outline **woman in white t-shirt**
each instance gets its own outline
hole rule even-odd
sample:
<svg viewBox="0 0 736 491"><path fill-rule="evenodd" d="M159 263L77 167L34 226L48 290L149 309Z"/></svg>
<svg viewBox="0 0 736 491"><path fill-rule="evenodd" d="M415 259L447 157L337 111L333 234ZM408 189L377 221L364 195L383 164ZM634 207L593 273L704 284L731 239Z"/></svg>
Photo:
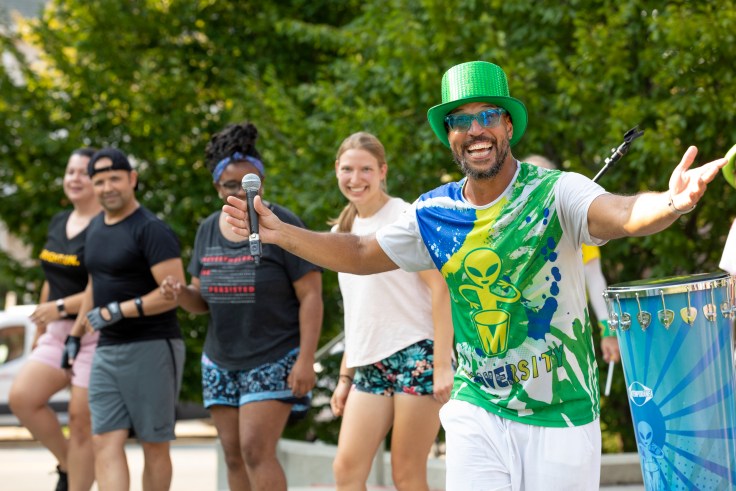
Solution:
<svg viewBox="0 0 736 491"><path fill-rule="evenodd" d="M392 427L391 450L393 481L398 490L428 490L426 471L427 458L440 426L438 410L449 398L453 378L452 355L452 325L448 290L441 274L436 269L413 273L397 270L379 274L364 276L338 273L345 314L345 352L342 360L338 384L331 398L331 406L335 415L343 417L333 469L338 489L364 488L377 449ZM338 218L331 223L335 232L349 232L359 235L371 235L381 226L391 223L411 205L401 199L389 196L385 189L387 166L383 145L374 135L360 131L345 139L338 150L335 168L339 188L349 202Z"/></svg>

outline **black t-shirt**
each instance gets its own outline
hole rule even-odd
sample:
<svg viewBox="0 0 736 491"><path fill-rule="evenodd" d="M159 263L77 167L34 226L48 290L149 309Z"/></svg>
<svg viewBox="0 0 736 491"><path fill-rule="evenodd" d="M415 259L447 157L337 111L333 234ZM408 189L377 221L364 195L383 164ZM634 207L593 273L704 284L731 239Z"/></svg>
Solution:
<svg viewBox="0 0 736 491"><path fill-rule="evenodd" d="M204 348L206 355L220 367L231 370L247 370L268 362L277 360L299 345L299 302L292 284L310 271L321 271L318 267L271 244L263 244L260 264L256 266L250 253L248 240L237 242L228 241L220 231L218 222L221 211L217 211L208 217L199 227L188 272L200 280L202 296L209 306L210 318ZM298 217L285 208L269 203L269 207L282 221L301 227L305 227Z"/></svg>
<svg viewBox="0 0 736 491"><path fill-rule="evenodd" d="M159 286L151 272L152 267L163 261L180 257L179 242L173 231L150 211L141 206L133 213L120 222L109 226L104 223L104 213L92 219L88 229L85 250L85 264L92 278L93 286L94 306L103 306L113 301L121 302L147 294ZM126 318L100 331L99 346L156 339L181 338L176 313L176 308L160 314L133 318Z"/></svg>
<svg viewBox="0 0 736 491"><path fill-rule="evenodd" d="M66 226L72 211L66 210L55 215L50 222L47 235L47 240L39 256L44 274L49 286L49 293L48 300L51 301L78 293L84 290L87 284L88 276L87 270L84 264L84 250L87 227L72 238L67 238ZM70 318L77 317L73 314Z"/></svg>

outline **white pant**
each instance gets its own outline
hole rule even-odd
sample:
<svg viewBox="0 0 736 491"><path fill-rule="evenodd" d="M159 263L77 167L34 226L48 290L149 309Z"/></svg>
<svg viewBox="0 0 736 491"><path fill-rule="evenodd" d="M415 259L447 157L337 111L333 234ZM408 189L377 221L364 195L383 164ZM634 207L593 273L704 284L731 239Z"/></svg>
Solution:
<svg viewBox="0 0 736 491"><path fill-rule="evenodd" d="M601 450L601 438L599 420L578 427L544 427L525 424L499 417L479 407L463 401L451 400L440 409L440 418L446 433L446 491L536 490L555 491L591 491L599 489Z"/></svg>

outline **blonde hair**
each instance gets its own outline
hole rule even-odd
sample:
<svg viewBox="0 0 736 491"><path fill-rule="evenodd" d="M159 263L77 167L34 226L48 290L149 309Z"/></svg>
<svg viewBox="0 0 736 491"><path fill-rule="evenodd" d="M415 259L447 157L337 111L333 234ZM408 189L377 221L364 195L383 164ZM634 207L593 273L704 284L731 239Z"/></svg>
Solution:
<svg viewBox="0 0 736 491"><path fill-rule="evenodd" d="M387 164L385 154L385 148L378 138L372 134L367 132L356 132L345 138L338 149L335 161L339 161L342 154L349 150L354 149L364 150L370 153L378 162L379 168ZM337 225L337 232L350 232L355 219L358 213L357 207L351 202L348 202L337 218L328 220L328 225ZM381 188L386 193L386 181L382 179Z"/></svg>

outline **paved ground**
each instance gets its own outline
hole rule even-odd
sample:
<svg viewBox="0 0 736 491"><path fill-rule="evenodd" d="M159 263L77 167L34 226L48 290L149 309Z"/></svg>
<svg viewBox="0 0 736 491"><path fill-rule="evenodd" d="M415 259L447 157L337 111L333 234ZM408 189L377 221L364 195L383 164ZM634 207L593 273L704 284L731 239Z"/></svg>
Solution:
<svg viewBox="0 0 736 491"><path fill-rule="evenodd" d="M56 484L55 461L49 452L38 446L16 446L16 448L4 444L0 450L0 487L7 491L52 491ZM190 491L215 491L217 477L216 470L216 454L213 441L206 443L181 443L174 446L173 456L174 466L172 490ZM131 471L131 491L141 491L140 477L143 464L141 446L132 445L126 450ZM97 485L92 488L97 491Z"/></svg>
<svg viewBox="0 0 736 491"><path fill-rule="evenodd" d="M37 445L20 444L10 445L6 443L0 445L0 487L7 491L52 491L56 483L55 462L50 453ZM216 452L213 441L181 442L174 445L172 451L174 471L171 491L217 491ZM139 446L133 444L126 448L132 475L131 491L142 491L139 478L142 470L142 453ZM333 486L312 486L310 487L290 487L289 491L335 491ZM643 486L602 487L605 491L645 491ZM371 486L369 491L392 491L393 487ZM97 491L97 486L93 486L93 491Z"/></svg>
<svg viewBox="0 0 736 491"><path fill-rule="evenodd" d="M0 428L0 488L4 491L49 491L54 489L57 477L55 471L55 461L49 452L33 441L23 428ZM211 426L198 422L180 422L177 426L178 440L172 445L173 475L172 491L217 491L218 482L218 460L215 433ZM131 474L131 491L142 491L140 480L143 465L142 452L139 445L132 443L126 448ZM289 487L289 491L335 491L334 486ZM644 491L644 486L608 486L600 489L607 491ZM393 487L370 486L369 491L394 491ZM93 486L93 491L97 491L97 486Z"/></svg>
<svg viewBox="0 0 736 491"><path fill-rule="evenodd" d="M50 491L54 489L57 478L55 467L56 463L51 453L35 442L24 428L14 427L0 427L0 489L7 491ZM172 490L190 491L217 491L217 470L216 433L211 426L198 421L178 422L176 431L179 438L173 445L172 459L174 468ZM143 466L142 447L132 442L126 449L131 473L131 491L141 491L140 478ZM97 491L97 486L93 486L93 491Z"/></svg>

